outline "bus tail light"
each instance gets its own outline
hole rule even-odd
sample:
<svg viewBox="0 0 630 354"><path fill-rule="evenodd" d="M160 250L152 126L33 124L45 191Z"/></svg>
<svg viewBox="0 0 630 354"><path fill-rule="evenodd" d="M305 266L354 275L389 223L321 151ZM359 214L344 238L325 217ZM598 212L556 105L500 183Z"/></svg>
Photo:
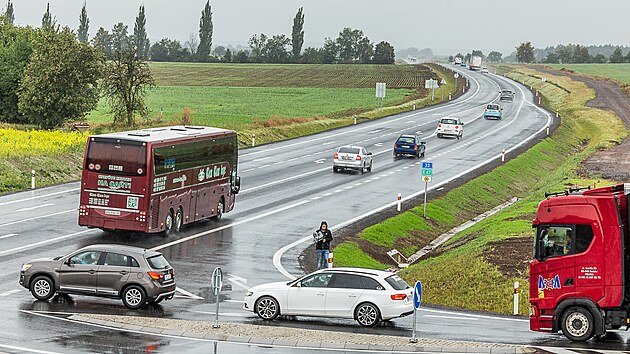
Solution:
<svg viewBox="0 0 630 354"><path fill-rule="evenodd" d="M79 216L86 216L88 215L88 211L86 206L84 205L80 205L79 210Z"/></svg>
<svg viewBox="0 0 630 354"><path fill-rule="evenodd" d="M88 166L88 169L93 170L95 167L96 166L92 163L91 162Z"/></svg>
<svg viewBox="0 0 630 354"><path fill-rule="evenodd" d="M101 168L100 164L95 164L94 168L96 169L94 170L98 170L97 171L101 169Z"/></svg>
<svg viewBox="0 0 630 354"><path fill-rule="evenodd" d="M405 300L407 297L407 295L403 293L404 294L394 294L390 295L390 298L393 300Z"/></svg>
<svg viewBox="0 0 630 354"><path fill-rule="evenodd" d="M140 215L136 217L136 221L145 222L146 220L146 212L142 211L140 211L139 214Z"/></svg>
<svg viewBox="0 0 630 354"><path fill-rule="evenodd" d="M140 175L144 172L142 168L138 168L137 171L138 174Z"/></svg>

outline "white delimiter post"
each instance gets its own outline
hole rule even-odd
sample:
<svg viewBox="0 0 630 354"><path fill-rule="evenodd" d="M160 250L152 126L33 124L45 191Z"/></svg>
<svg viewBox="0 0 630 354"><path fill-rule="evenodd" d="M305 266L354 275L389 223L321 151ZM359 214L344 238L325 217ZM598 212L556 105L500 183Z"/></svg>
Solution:
<svg viewBox="0 0 630 354"><path fill-rule="evenodd" d="M401 212L401 193L398 193L397 200L397 211L400 212Z"/></svg>
<svg viewBox="0 0 630 354"><path fill-rule="evenodd" d="M35 189L35 170L32 170L31 173L31 189Z"/></svg>
<svg viewBox="0 0 630 354"><path fill-rule="evenodd" d="M328 268L333 268L333 253L331 252L329 252L328 261Z"/></svg>
<svg viewBox="0 0 630 354"><path fill-rule="evenodd" d="M519 282L515 282L514 285L514 304L513 313L514 315L518 315L518 311L519 295Z"/></svg>
<svg viewBox="0 0 630 354"><path fill-rule="evenodd" d="M505 149L502 149L502 152L501 159L503 163L505 160Z"/></svg>
<svg viewBox="0 0 630 354"><path fill-rule="evenodd" d="M251 144L253 148L255 145L255 135L256 134L252 133L252 144Z"/></svg>

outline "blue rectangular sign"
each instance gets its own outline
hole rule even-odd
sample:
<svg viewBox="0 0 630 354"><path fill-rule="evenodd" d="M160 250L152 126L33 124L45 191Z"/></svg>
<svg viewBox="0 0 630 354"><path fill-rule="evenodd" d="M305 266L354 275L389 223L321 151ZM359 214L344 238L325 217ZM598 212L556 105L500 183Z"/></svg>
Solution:
<svg viewBox="0 0 630 354"><path fill-rule="evenodd" d="M422 162L422 168L425 169L432 169L433 167L433 163L431 162Z"/></svg>

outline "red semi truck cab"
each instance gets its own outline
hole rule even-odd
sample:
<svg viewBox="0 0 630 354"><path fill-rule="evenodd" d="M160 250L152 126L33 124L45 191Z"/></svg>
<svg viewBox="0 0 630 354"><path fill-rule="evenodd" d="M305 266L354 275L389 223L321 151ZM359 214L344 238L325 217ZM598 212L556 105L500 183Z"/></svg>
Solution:
<svg viewBox="0 0 630 354"><path fill-rule="evenodd" d="M630 184L621 184L613 186L580 191L574 190L553 194L539 204L533 224L536 231L534 247L534 258L530 263L530 330L555 333L561 330L566 337L575 341L585 341L594 336L604 335L607 330L613 330L628 325L630 260L628 256L628 207Z"/></svg>

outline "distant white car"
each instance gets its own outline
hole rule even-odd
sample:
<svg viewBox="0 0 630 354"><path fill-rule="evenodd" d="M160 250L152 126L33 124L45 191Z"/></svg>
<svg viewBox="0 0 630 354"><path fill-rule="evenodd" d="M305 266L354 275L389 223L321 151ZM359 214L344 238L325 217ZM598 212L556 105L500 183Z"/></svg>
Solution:
<svg viewBox="0 0 630 354"><path fill-rule="evenodd" d="M489 72L487 67L482 67L481 69L481 73L487 73Z"/></svg>
<svg viewBox="0 0 630 354"><path fill-rule="evenodd" d="M333 157L333 171L337 172L341 170L347 169L359 171L360 173L369 172L372 170L372 153L367 151L364 147L358 146L351 146L342 146L338 148Z"/></svg>
<svg viewBox="0 0 630 354"><path fill-rule="evenodd" d="M439 120L438 126L436 132L438 138L449 136L455 137L455 138L459 139L463 137L464 123L458 118L446 117Z"/></svg>
<svg viewBox="0 0 630 354"><path fill-rule="evenodd" d="M255 312L259 317L265 320L272 320L281 315L344 318L355 319L361 326L368 327L374 326L380 322L413 314L413 289L402 279L394 273L376 270L359 268L330 268L317 271L292 281L272 283L255 286L246 291L243 309Z"/></svg>

